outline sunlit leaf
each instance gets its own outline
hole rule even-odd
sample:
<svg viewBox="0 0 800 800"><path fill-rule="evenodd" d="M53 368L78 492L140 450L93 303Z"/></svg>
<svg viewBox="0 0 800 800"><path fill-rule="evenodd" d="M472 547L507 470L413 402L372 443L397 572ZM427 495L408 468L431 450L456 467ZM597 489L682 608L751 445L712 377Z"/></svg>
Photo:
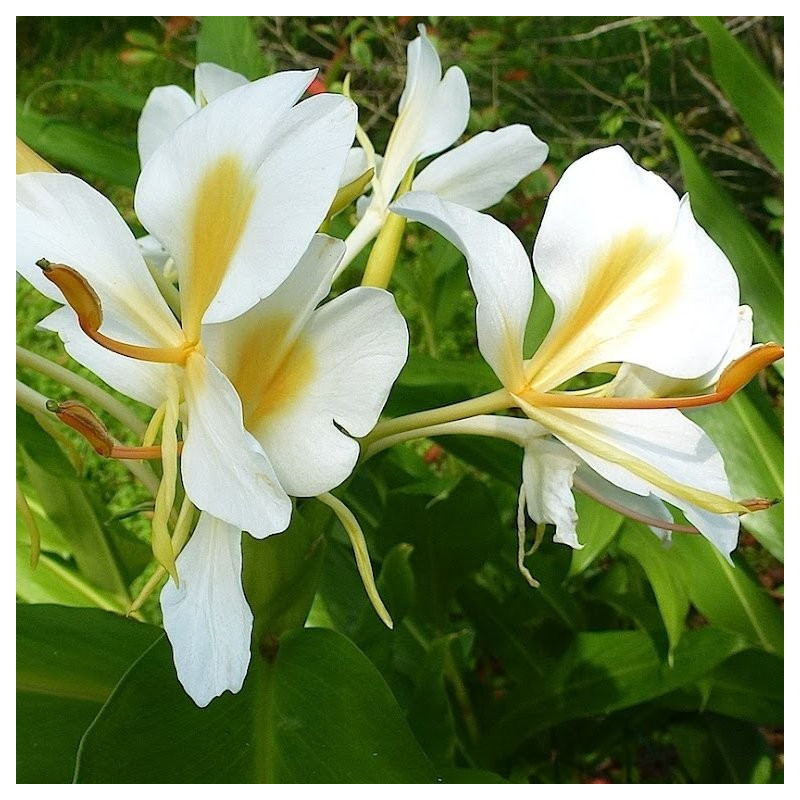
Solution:
<svg viewBox="0 0 800 800"><path fill-rule="evenodd" d="M197 41L197 63L211 62L240 73L251 80L262 77L266 74L266 64L253 29L252 19L248 17L222 16L206 16L202 18Z"/></svg>

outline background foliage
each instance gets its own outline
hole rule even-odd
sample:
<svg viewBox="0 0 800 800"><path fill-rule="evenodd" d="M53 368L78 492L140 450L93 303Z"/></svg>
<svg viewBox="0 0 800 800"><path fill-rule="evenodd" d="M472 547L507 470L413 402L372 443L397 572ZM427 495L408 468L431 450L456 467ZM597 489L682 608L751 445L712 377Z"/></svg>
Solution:
<svg viewBox="0 0 800 800"><path fill-rule="evenodd" d="M37 570L30 569L27 527L18 519L18 781L141 782L347 781L456 782L782 782L783 515L780 506L746 519L734 570L701 538L681 536L666 550L647 530L588 500L579 500L581 552L546 542L528 562L543 588L531 590L516 570L514 522L522 455L508 443L453 437L394 448L365 464L339 493L365 528L383 596L397 624L385 630L366 600L345 534L316 500L300 501L290 531L260 543L246 538L245 581L260 644L243 691L199 711L178 687L155 602L143 608L140 621L118 617L147 578L148 496L117 463L101 461L62 429L20 413L18 479L41 530L43 552ZM713 18L18 18L17 134L61 169L78 173L112 198L138 234L131 198L139 167L134 143L138 114L152 86L173 82L191 90L194 61L210 59L254 78L278 69L320 66L327 87L336 92L349 71L365 129L379 145L386 141L403 83L406 43L424 21L446 66L457 62L466 72L474 103L468 133L517 122L529 124L551 146L549 161L492 211L531 245L551 187L571 160L593 148L619 141L641 163L690 193L696 216L731 258L757 320L757 338L782 340L783 141L782 18ZM393 287L412 330L412 353L386 408L391 416L457 400L497 386L474 346L474 305L460 254L428 231L412 225ZM724 453L735 495L782 497L782 376L772 369L727 404L695 414ZM50 303L22 281L18 286L18 343L91 378L52 337L33 330ZM529 353L548 327L549 303L539 291L526 344ZM65 388L26 368L19 377L49 397L66 398ZM340 291L359 282L363 258L344 274ZM334 233L344 236L354 220L343 214Z"/></svg>

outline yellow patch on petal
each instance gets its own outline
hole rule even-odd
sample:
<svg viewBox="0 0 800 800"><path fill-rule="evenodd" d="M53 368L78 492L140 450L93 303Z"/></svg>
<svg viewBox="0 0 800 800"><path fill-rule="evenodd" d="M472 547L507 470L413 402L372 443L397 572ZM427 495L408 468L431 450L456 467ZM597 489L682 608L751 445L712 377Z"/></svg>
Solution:
<svg viewBox="0 0 800 800"><path fill-rule="evenodd" d="M634 229L612 243L610 248L598 258L575 305L553 326L545 340L526 366L526 383L544 392L554 388L580 372L597 365L583 362L596 347L635 326L638 320L649 319L670 307L681 288L683 266L679 255L663 246L663 240L654 239L641 229Z"/></svg>
<svg viewBox="0 0 800 800"><path fill-rule="evenodd" d="M250 176L246 174L239 160L234 155L224 155L208 169L197 187L196 201L190 222L191 250L187 285L181 287L182 309L182 325L189 341L199 340L202 317L219 289L241 239L255 196L256 188Z"/></svg>
<svg viewBox="0 0 800 800"><path fill-rule="evenodd" d="M315 366L314 353L303 337L298 338L288 350L284 350L283 345L289 332L291 321L290 317L277 317L253 330L242 343L238 365L233 375L232 382L242 400L245 426L248 430L254 430L271 414L285 407L306 390L313 378ZM272 353L281 354L276 358Z"/></svg>

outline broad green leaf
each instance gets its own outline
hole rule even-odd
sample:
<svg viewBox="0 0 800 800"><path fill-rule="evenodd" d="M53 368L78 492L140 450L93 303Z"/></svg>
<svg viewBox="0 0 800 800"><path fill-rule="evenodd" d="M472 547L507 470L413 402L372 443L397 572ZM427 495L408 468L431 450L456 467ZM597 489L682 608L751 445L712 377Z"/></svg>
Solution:
<svg viewBox="0 0 800 800"><path fill-rule="evenodd" d="M727 563L723 556L706 540L699 536L676 536L669 554L673 559L674 568L683 574L690 601L713 625L738 633L754 646L774 654L780 654L783 650L783 618L780 610L760 585L752 579L742 564L734 567Z"/></svg>
<svg viewBox="0 0 800 800"><path fill-rule="evenodd" d="M223 17L206 16L202 19L197 41L197 63L211 62L240 73L251 80L263 77L266 73L266 63L254 31L252 19L247 17L221 16Z"/></svg>
<svg viewBox="0 0 800 800"><path fill-rule="evenodd" d="M733 494L737 498L765 497L771 499L782 499L784 495L783 469L784 457L783 442L751 400L747 391L736 394L723 404L692 411L689 415L709 434L722 453ZM742 525L774 556L782 562L784 547L784 508L781 502L772 508L743 516Z"/></svg>
<svg viewBox="0 0 800 800"><path fill-rule="evenodd" d="M118 523L101 522L107 513L92 486L77 476L74 469L51 437L44 432L29 414L17 411L17 435L29 483L35 491L45 513L62 532L67 540L80 572L97 586L122 598L128 598L128 584L149 560L149 547L127 536Z"/></svg>
<svg viewBox="0 0 800 800"><path fill-rule="evenodd" d="M429 619L444 619L451 596L459 585L471 572L480 568L497 550L503 530L492 496L483 484L467 477L459 483L449 496L437 502L425 496L415 496L402 492L394 492L389 496L385 516L377 535L383 545L388 546L400 542L409 542L414 548L411 559L417 586L417 611Z"/></svg>
<svg viewBox="0 0 800 800"><path fill-rule="evenodd" d="M689 143L674 123L662 115L660 119L677 152L686 189L690 195L693 212L697 220L726 254L734 266L740 282L742 301L753 307L755 336L758 341L783 342L783 268L781 262L754 228L743 216L728 193L700 161ZM782 373L782 362L776 362L776 368Z"/></svg>
<svg viewBox="0 0 800 800"><path fill-rule="evenodd" d="M411 354L397 380L397 386L420 387L435 385L447 385L461 387L477 394L498 389L499 382L493 372L484 361L475 359L453 361L436 359L422 354Z"/></svg>
<svg viewBox="0 0 800 800"><path fill-rule="evenodd" d="M328 510L320 511L307 504L302 511L294 510L290 527L284 532L259 540L244 534L243 539L243 583L248 601L254 615L254 636L260 641L269 636L277 636L289 629L302 627L308 615L317 587L326 547L324 528L330 521Z"/></svg>
<svg viewBox="0 0 800 800"><path fill-rule="evenodd" d="M672 564L665 556L666 548L650 530L641 525L629 523L624 526L619 541L619 547L637 560L644 570L653 590L669 640L670 658L684 631L684 625L689 609L689 598L680 574L675 571Z"/></svg>
<svg viewBox="0 0 800 800"><path fill-rule="evenodd" d="M437 774L415 740L388 687L370 661L345 637L325 629L301 629L285 633L267 658L254 656L243 690L237 695L226 694L199 710L183 692L176 679L168 645L164 639L151 648L124 677L82 741L76 775L77 782L264 783L432 782Z"/></svg>
<svg viewBox="0 0 800 800"><path fill-rule="evenodd" d="M683 710L707 710L760 725L782 726L784 722L784 664L782 658L759 650L747 650L731 657L724 662L706 679L696 686L686 687L664 699L663 703L671 708Z"/></svg>
<svg viewBox="0 0 800 800"><path fill-rule="evenodd" d="M160 630L100 610L72 609L47 605L17 605L17 783L71 782L79 740L126 670L161 634Z"/></svg>
<svg viewBox="0 0 800 800"><path fill-rule="evenodd" d="M701 679L728 657L742 648L741 637L713 626L686 632L675 650L673 666L664 664L647 633L636 631L609 631L578 634L572 647L546 681L531 681L506 699L507 713L494 725L483 733L482 747L485 757L493 759L514 751L527 738L539 731L563 721L608 713L642 703Z"/></svg>
<svg viewBox="0 0 800 800"><path fill-rule="evenodd" d="M123 186L133 187L139 175L139 163L134 142L126 143L113 141L73 123L47 117L31 110L26 110L17 103L16 135L38 153L58 167L77 170Z"/></svg>
<svg viewBox="0 0 800 800"><path fill-rule="evenodd" d="M440 771L440 775L444 783L451 784L507 784L508 782L499 775L489 771L471 768L458 767L460 768L445 768Z"/></svg>
<svg viewBox="0 0 800 800"><path fill-rule="evenodd" d="M741 116L757 144L776 168L783 173L784 155L784 101L783 94L773 78L751 52L740 43L716 17L693 17L693 22L705 34L709 43L714 77Z"/></svg>
<svg viewBox="0 0 800 800"><path fill-rule="evenodd" d="M569 574L571 578L585 571L607 548L619 532L623 519L621 515L576 491L575 498L578 517L577 533L579 542L583 545L582 549L572 551Z"/></svg>
<svg viewBox="0 0 800 800"><path fill-rule="evenodd" d="M695 721L683 722L672 725L670 730L679 758L693 782L706 784L735 783L768 783L772 772L771 762L774 755L766 743L762 734L753 725L712 714L705 714Z"/></svg>

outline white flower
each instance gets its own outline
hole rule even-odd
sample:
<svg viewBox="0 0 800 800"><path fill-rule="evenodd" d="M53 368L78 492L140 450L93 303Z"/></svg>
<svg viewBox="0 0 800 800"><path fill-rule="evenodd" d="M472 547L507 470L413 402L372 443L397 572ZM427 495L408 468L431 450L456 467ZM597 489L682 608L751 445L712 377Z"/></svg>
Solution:
<svg viewBox="0 0 800 800"><path fill-rule="evenodd" d="M468 122L470 101L466 79L460 67L450 67L443 76L438 54L426 36L424 26L420 26L420 35L408 45L408 69L405 87L399 103L398 114L383 157L370 157L361 149L355 148L349 160L349 173L354 179L372 165L376 170L371 196L359 203L360 220L346 240L347 251L339 272L378 234L389 213L389 207L407 171L419 160L446 150L462 135ZM413 180L413 188L434 193L445 199L479 210L495 204L523 178L543 164L549 150L526 125L512 125L493 132L483 132L428 164Z"/></svg>
<svg viewBox="0 0 800 800"><path fill-rule="evenodd" d="M93 325L91 291L83 287L85 317L79 322L72 308L59 308L40 325L59 334L70 354L119 391L163 412L162 439L164 474L154 514L165 522L173 502L178 414L183 422L182 480L189 499L203 511L197 531L177 561L185 584L173 598L169 631L180 676L189 694L201 705L227 688L239 688L246 667L250 620L240 585L240 531L260 538L286 529L291 513L290 495L329 490L347 477L355 462L359 447L345 432L363 436L374 423L407 353L406 327L390 296L377 290L355 290L314 311L327 292L344 244L314 234L330 208L355 131L355 106L345 98L321 94L295 105L315 75L289 71L231 90L189 117L149 157L136 188L135 208L142 223L173 257L179 279L181 321L177 321L152 280L133 235L112 205L91 187L71 175L32 173L17 178L17 264L19 272L51 299L64 303L64 295L35 265L40 259L70 267L95 291L102 305L102 323ZM154 549L169 568L169 536L159 536L154 523Z"/></svg>
<svg viewBox="0 0 800 800"><path fill-rule="evenodd" d="M747 509L732 501L722 459L712 441L676 408L719 400L752 374L750 362L767 363L780 356L781 349L768 344L748 351L753 355L719 395L696 398L619 397L626 384L612 382L593 390L566 392L559 388L573 377L590 370L613 372L621 362L677 379L694 379L714 373L729 352L738 327L738 283L728 260L693 219L687 196L680 200L664 180L636 166L620 147L592 152L569 167L552 193L533 250L534 269L555 307L553 326L532 359L523 359L523 339L534 293L530 266L521 244L508 229L489 217L422 192L403 196L392 210L432 226L464 251L478 304L476 315L480 351L502 382L513 404L564 446L525 449L529 474L537 473L536 481L526 480L529 510L540 520L558 524L560 540L575 545L572 476L581 463L625 493L647 499L651 517L664 517L661 500L675 505L726 557L736 545L739 514ZM535 493L547 485L547 502Z"/></svg>

